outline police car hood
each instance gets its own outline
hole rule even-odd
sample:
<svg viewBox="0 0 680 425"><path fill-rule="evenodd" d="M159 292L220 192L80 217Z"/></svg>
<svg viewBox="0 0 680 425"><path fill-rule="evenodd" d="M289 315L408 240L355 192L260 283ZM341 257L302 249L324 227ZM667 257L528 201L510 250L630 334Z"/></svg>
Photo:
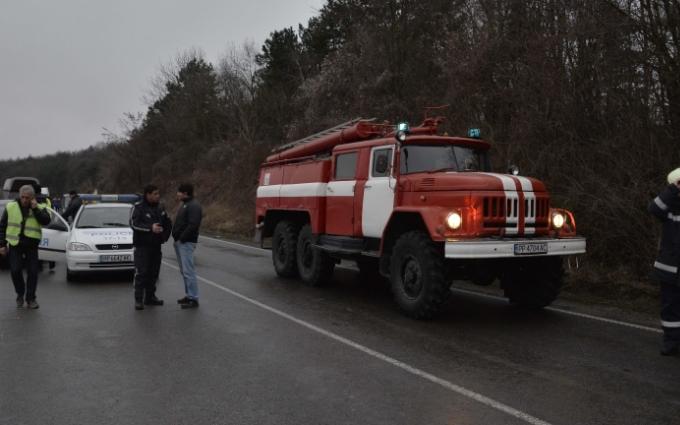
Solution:
<svg viewBox="0 0 680 425"><path fill-rule="evenodd" d="M74 229L74 233L72 238L72 242L76 242L89 244L93 249L95 245L132 244L133 232L129 227L124 227L122 228L88 229Z"/></svg>

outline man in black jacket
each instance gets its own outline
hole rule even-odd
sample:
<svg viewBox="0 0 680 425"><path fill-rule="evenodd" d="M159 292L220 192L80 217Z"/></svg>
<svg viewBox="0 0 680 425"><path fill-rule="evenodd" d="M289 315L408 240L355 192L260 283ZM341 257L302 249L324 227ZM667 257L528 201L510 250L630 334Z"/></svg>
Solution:
<svg viewBox="0 0 680 425"><path fill-rule="evenodd" d="M200 226L202 218L202 208L194 198L194 192L193 185L186 183L182 183L177 190L177 200L182 202L175 219L175 225L172 232L174 241L174 246L181 273L183 277L185 290L185 297L177 301L183 309L194 308L199 306L198 298L199 298L197 282L194 265L194 253L198 239Z"/></svg>
<svg viewBox="0 0 680 425"><path fill-rule="evenodd" d="M654 276L661 286L661 322L664 333L661 354L666 355L678 354L680 350L680 276L678 272L680 265L680 167L670 173L667 179L669 184L650 204L648 210L662 222L662 233L659 253L654 264Z"/></svg>
<svg viewBox="0 0 680 425"><path fill-rule="evenodd" d="M75 218L75 217L79 210L82 205L82 201L78 194L75 190L71 190L69 193L70 200L68 206L64 212L62 213L62 217L68 222L72 222Z"/></svg>
<svg viewBox="0 0 680 425"><path fill-rule="evenodd" d="M163 207L159 204L160 196L159 189L154 185L149 185L144 188L143 199L134 205L131 212L130 224L133 231L134 259L135 269L134 288L135 310L143 310L145 305L159 306L164 302L156 297L156 283L159 274L162 256L161 245L169 239L172 223Z"/></svg>

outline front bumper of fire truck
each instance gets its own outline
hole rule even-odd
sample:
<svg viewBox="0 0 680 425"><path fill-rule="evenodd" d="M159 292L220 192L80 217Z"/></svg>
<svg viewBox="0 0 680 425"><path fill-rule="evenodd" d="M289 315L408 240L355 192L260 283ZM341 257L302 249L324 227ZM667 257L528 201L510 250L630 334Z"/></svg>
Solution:
<svg viewBox="0 0 680 425"><path fill-rule="evenodd" d="M491 238L468 240L447 240L445 244L445 257L454 259L514 258L544 256L567 256L585 254L586 250L586 239L582 237L571 237L567 238Z"/></svg>

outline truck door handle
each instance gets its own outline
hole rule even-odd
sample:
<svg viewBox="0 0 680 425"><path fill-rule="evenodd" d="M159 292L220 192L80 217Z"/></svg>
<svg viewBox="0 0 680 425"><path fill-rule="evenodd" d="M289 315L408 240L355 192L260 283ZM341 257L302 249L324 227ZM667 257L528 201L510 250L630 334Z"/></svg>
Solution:
<svg viewBox="0 0 680 425"><path fill-rule="evenodd" d="M365 187L364 185L365 189L369 189L373 186L369 185L365 185Z"/></svg>
<svg viewBox="0 0 680 425"><path fill-rule="evenodd" d="M334 192L334 189L333 191L332 187L327 186L327 191L330 192Z"/></svg>

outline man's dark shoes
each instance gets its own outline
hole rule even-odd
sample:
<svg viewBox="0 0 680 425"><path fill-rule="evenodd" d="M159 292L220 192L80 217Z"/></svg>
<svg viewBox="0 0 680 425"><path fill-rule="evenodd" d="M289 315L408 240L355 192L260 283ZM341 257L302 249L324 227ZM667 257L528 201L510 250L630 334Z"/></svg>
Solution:
<svg viewBox="0 0 680 425"><path fill-rule="evenodd" d="M182 303L181 306L182 309L186 309L197 308L199 307L199 305L198 301L193 299L189 299L186 303Z"/></svg>
<svg viewBox="0 0 680 425"><path fill-rule="evenodd" d="M34 300L31 300L26 302L26 307L29 309L37 309L39 308L39 304Z"/></svg>
<svg viewBox="0 0 680 425"><path fill-rule="evenodd" d="M182 298L177 300L177 303L181 305L181 304L185 304L190 301L190 298L187 296L186 296Z"/></svg>
<svg viewBox="0 0 680 425"><path fill-rule="evenodd" d="M144 305L157 306L162 306L164 303L164 301L154 296L150 298L148 298L144 301Z"/></svg>
<svg viewBox="0 0 680 425"><path fill-rule="evenodd" d="M676 355L680 353L680 342L668 341L664 341L661 348L660 353L661 355L668 356Z"/></svg>
<svg viewBox="0 0 680 425"><path fill-rule="evenodd" d="M135 310L144 310L144 303L141 301L135 301L135 307L134 305Z"/></svg>
<svg viewBox="0 0 680 425"><path fill-rule="evenodd" d="M16 302L17 308L22 308L24 304L24 300L23 296L21 296L16 298Z"/></svg>

